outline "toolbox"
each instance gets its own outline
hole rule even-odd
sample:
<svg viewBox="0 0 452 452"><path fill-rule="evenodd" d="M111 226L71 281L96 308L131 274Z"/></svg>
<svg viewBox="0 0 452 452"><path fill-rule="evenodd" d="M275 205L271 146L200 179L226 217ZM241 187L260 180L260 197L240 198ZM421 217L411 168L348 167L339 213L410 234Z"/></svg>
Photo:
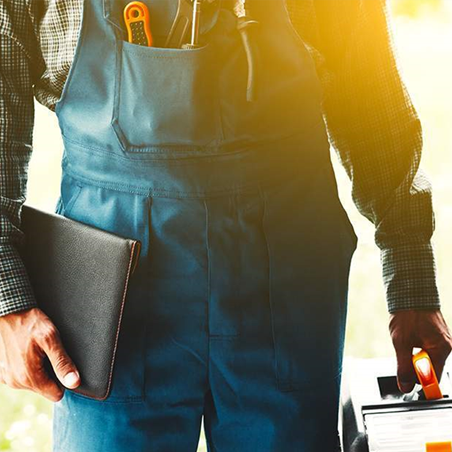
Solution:
<svg viewBox="0 0 452 452"><path fill-rule="evenodd" d="M440 386L444 398L436 400L426 400L422 389L418 384L412 393L408 395L403 394L398 390L396 376L396 359L353 359L349 358L344 360L340 415L340 426L343 452L452 452L452 387L451 382L452 370L450 361L446 366Z"/></svg>

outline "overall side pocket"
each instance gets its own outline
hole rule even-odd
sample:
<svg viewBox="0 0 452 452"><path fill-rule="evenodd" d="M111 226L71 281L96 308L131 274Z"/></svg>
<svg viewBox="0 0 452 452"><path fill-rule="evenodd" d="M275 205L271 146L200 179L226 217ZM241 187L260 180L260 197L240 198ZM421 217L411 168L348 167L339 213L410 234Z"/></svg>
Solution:
<svg viewBox="0 0 452 452"><path fill-rule="evenodd" d="M352 223L351 222L347 212L343 206L339 196L337 183L333 167L330 166L324 170L325 176L330 184L331 190L330 194L334 209L339 219L344 226L344 228L351 240L352 245L351 246L353 252L355 250L358 242L358 238Z"/></svg>
<svg viewBox="0 0 452 452"><path fill-rule="evenodd" d="M323 384L329 384L340 376L344 341L349 272L351 259L351 243L348 237L344 237L342 219L338 218L331 186L322 167L311 174L301 174L288 181L279 190L268 190L265 195L264 231L268 246L270 275L269 280L269 299L271 310L273 340L274 344L276 384L281 391L298 391L313 390Z"/></svg>
<svg viewBox="0 0 452 452"><path fill-rule="evenodd" d="M71 211L75 204L82 190L82 186L75 181L67 175L63 174L61 183L60 188L60 195L58 199L57 204L54 210L56 214L64 216L69 216Z"/></svg>

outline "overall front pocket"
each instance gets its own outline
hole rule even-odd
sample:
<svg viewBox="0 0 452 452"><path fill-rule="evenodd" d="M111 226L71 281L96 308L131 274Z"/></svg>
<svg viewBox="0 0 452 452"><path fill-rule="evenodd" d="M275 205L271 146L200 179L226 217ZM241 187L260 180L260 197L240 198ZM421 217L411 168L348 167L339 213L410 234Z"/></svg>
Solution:
<svg viewBox="0 0 452 452"><path fill-rule="evenodd" d="M201 147L215 146L220 138L220 120L216 86L217 70L213 49L209 45L193 50L145 47L118 40L118 47L120 66L116 87L115 106L113 126L124 151L129 152L148 152L157 151L162 148Z"/></svg>

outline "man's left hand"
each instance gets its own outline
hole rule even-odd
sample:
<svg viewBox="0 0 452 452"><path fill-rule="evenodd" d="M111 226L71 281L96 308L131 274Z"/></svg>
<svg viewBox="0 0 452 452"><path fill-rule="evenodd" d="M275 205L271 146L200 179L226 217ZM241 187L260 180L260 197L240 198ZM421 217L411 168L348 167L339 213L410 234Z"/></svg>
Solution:
<svg viewBox="0 0 452 452"><path fill-rule="evenodd" d="M405 393L411 392L416 382L416 376L412 361L413 347L421 348L429 354L435 369L438 379L440 379L443 371L446 360L452 349L452 337L447 325L440 310L407 310L396 312L390 316L390 323L389 327L391 336L397 355L398 368L397 372L398 384L401 391Z"/></svg>

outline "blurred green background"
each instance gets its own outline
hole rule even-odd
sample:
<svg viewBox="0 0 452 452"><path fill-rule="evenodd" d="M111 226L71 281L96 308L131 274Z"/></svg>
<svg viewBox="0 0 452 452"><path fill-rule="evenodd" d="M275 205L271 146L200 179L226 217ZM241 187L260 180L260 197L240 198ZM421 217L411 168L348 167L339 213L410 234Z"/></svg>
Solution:
<svg viewBox="0 0 452 452"><path fill-rule="evenodd" d="M425 141L425 148L422 165L429 175L434 187L434 205L436 213L437 227L434 237L438 270L438 280L446 318L452 326L452 304L448 302L452 292L452 280L449 276L452 250L452 235L450 231L452 220L452 93L450 82L452 78L452 6L450 0L392 0L393 28L403 77L423 122ZM350 196L350 184L343 170L337 162L333 153L342 199L359 237L359 245L354 257L350 282L349 315L346 355L356 357L374 357L391 356L392 348L387 331L388 316L385 303L378 250L373 241L373 226L356 211ZM51 427L52 405L43 398L24 391L14 391L2 386L0 390L0 451L33 452L47 452L51 450ZM59 186L61 150L62 146L56 119L52 113L37 105L35 136L35 149L30 170L28 203L53 211L56 202ZM199 452L206 451L204 440L201 439Z"/></svg>

